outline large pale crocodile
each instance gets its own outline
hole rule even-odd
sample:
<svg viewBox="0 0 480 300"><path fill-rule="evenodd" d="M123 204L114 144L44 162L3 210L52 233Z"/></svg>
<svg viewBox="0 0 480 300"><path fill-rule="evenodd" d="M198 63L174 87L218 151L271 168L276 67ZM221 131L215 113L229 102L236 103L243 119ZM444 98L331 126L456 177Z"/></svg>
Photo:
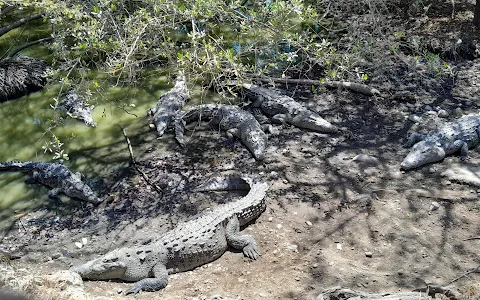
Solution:
<svg viewBox="0 0 480 300"><path fill-rule="evenodd" d="M88 126L96 127L98 125L94 122L92 114L92 110L95 106L86 106L84 101L82 99L76 92L72 90L67 92L63 100L59 103L58 108L67 112L74 118L81 120Z"/></svg>
<svg viewBox="0 0 480 300"><path fill-rule="evenodd" d="M406 170L419 167L426 164L442 160L446 155L451 154L460 150L461 159L465 161L468 157L468 149L480 144L480 115L476 114L472 114L461 117L456 121L447 123L437 130L426 135L425 134L413 133L408 139L406 143L406 147L414 146L401 164L401 168Z"/></svg>
<svg viewBox="0 0 480 300"><path fill-rule="evenodd" d="M177 78L175 86L168 92L160 97L155 108L150 110L148 114L153 115L153 122L156 128L157 132L159 136L163 136L168 127L172 125L175 117L182 109L185 104L189 98L189 94L186 82L185 76L181 73Z"/></svg>
<svg viewBox="0 0 480 300"><path fill-rule="evenodd" d="M183 134L185 125L200 119L203 120L211 120L213 125L219 126L220 129L226 131L229 138L238 137L242 142L250 151L257 160L262 160L264 157L268 139L263 129L267 129L268 127L260 125L252 114L234 105L212 104L205 104L192 107L176 119L175 124L175 133L177 141L184 146L184 138Z"/></svg>
<svg viewBox="0 0 480 300"><path fill-rule="evenodd" d="M116 249L98 258L71 269L81 275L83 279L99 280L118 279L126 281L135 282L126 292L126 294L135 294L141 291L156 291L165 287L168 282L168 275L193 269L209 262L216 260L227 250L228 246L242 250L244 255L252 259L257 259L260 254L257 244L253 237L239 232L239 228L257 218L266 208L265 196L268 189L268 184L248 178L243 179L250 184L250 190L246 196L236 201L221 205L215 209L203 212L196 218L180 224L172 230L167 232L149 244Z"/></svg>
<svg viewBox="0 0 480 300"><path fill-rule="evenodd" d="M253 101L252 107L258 107L266 114L273 117L272 119L277 122L290 124L296 127L308 129L320 132L330 133L337 132L338 128L324 119L317 113L302 105L289 96L284 95L280 95L268 89L251 84L243 84L242 86L246 92L246 96Z"/></svg>
<svg viewBox="0 0 480 300"><path fill-rule="evenodd" d="M98 198L88 185L82 181L82 174L78 172L76 173L71 172L66 166L58 163L36 162L18 162L14 161L10 162L0 162L0 171L18 171L32 175L26 182L29 183L33 183L37 182L53 188L48 195L51 199L59 200L58 194L62 193L70 197L75 198L96 204L100 203L102 200Z"/></svg>

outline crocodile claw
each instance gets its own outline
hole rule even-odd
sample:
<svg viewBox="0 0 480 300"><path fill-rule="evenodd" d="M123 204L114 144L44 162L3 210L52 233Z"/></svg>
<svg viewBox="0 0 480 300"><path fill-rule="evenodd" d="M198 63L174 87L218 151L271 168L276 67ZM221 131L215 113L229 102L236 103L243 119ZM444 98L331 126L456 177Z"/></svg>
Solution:
<svg viewBox="0 0 480 300"><path fill-rule="evenodd" d="M134 285L128 289L125 293L125 295L134 294L134 295L140 293L142 289L136 285Z"/></svg>
<svg viewBox="0 0 480 300"><path fill-rule="evenodd" d="M254 245L249 245L243 248L243 253L249 258L255 260L260 256L260 252L258 248Z"/></svg>

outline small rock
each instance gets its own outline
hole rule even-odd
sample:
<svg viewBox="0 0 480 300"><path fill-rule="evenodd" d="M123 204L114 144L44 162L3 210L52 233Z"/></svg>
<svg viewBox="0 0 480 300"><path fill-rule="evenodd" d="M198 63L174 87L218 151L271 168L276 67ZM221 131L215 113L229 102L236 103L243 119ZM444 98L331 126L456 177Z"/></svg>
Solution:
<svg viewBox="0 0 480 300"><path fill-rule="evenodd" d="M149 126L150 129L155 129L155 125L152 123L150 123Z"/></svg>
<svg viewBox="0 0 480 300"><path fill-rule="evenodd" d="M432 109L433 108L429 105L427 105L423 108L427 111L431 111Z"/></svg>
<svg viewBox="0 0 480 300"><path fill-rule="evenodd" d="M306 221L306 225L311 226L313 225L310 221Z"/></svg>
<svg viewBox="0 0 480 300"><path fill-rule="evenodd" d="M449 117L449 113L445 110L442 109L438 111L438 117L444 118L448 118Z"/></svg>
<svg viewBox="0 0 480 300"><path fill-rule="evenodd" d="M282 225L280 224L278 224L276 225L277 229L281 229L282 227Z"/></svg>
<svg viewBox="0 0 480 300"><path fill-rule="evenodd" d="M79 242L76 242L74 243L77 248L81 249L83 246L83 244Z"/></svg>
<svg viewBox="0 0 480 300"><path fill-rule="evenodd" d="M430 206L429 210L432 211L434 211L440 208L440 204L438 202L434 201L433 201Z"/></svg>
<svg viewBox="0 0 480 300"><path fill-rule="evenodd" d="M376 157L364 154L358 154L360 155L356 155L352 160L358 163L372 165L376 165L380 162L379 161Z"/></svg>
<svg viewBox="0 0 480 300"><path fill-rule="evenodd" d="M117 294L122 294L123 290L122 289L118 289L117 292Z"/></svg>
<svg viewBox="0 0 480 300"><path fill-rule="evenodd" d="M366 251L365 254L366 257L371 258L373 257L373 253L369 251Z"/></svg>
<svg viewBox="0 0 480 300"><path fill-rule="evenodd" d="M421 119L419 116L415 115L411 115L408 117L408 121L409 120L416 123L420 121Z"/></svg>
<svg viewBox="0 0 480 300"><path fill-rule="evenodd" d="M55 253L50 257L53 259L57 259L61 257L63 255L59 252Z"/></svg>
<svg viewBox="0 0 480 300"><path fill-rule="evenodd" d="M83 245L86 245L88 241L87 238L82 238L81 240Z"/></svg>
<svg viewBox="0 0 480 300"><path fill-rule="evenodd" d="M338 243L336 247L337 247L337 250L342 250L342 244Z"/></svg>

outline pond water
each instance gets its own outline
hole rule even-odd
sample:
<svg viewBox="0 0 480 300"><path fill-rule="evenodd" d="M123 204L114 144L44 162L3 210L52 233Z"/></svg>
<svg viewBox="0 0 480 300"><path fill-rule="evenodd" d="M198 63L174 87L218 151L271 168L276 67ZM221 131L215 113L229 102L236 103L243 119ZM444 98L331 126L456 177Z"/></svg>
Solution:
<svg viewBox="0 0 480 300"><path fill-rule="evenodd" d="M149 76L136 87L127 87L101 86L102 92L88 101L94 105L93 116L97 124L96 128L88 127L81 121L66 117L62 112L53 110L50 105L54 104L53 98L58 96L60 85L50 85L40 91L18 99L0 103L0 161L53 161L54 153L44 151L43 146L52 140L52 132L64 144L62 148L69 157L64 164L74 172L80 171L88 178L94 178L108 181L115 177L114 173L129 166L130 160L128 149L122 131L124 127L133 145L135 158L139 160L149 147L162 148L174 143L172 136L168 134L158 140L155 131L149 128L150 118L146 116L147 109L155 107L158 98L174 85L167 74L155 75ZM47 194L50 189L39 184L26 184L27 175L17 172L0 172L0 231L10 225L17 216L52 203ZM198 85L191 89L192 99L190 104L206 101L206 96L209 102L213 101L211 93L205 92ZM48 132L49 120L65 116L65 122ZM68 203L73 200L60 194L62 202Z"/></svg>

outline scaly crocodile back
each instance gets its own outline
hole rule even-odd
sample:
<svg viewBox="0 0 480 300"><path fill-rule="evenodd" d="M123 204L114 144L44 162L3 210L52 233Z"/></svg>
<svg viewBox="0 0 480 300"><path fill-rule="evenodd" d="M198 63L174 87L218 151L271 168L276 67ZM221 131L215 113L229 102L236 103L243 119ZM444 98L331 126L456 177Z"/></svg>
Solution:
<svg viewBox="0 0 480 300"><path fill-rule="evenodd" d="M265 196L269 186L263 182L258 182L249 178L244 178L245 181L250 184L251 188L248 194L244 197L236 201L222 205L213 210L203 212L196 218L180 224L175 228L162 235L155 243L159 249L165 247L169 254L169 260L167 264L167 268L173 268L169 273L174 273L189 270L214 260L221 256L227 248L227 242L225 238L225 228L230 219L235 216L237 217L241 226L246 224L260 215L266 209Z"/></svg>
<svg viewBox="0 0 480 300"><path fill-rule="evenodd" d="M480 140L478 132L480 131L480 115L476 114L471 114L463 116L456 121L447 123L435 132L431 133L427 136L427 139L432 141L439 142L443 146L456 140L462 140L468 144L469 148L474 146L480 143Z"/></svg>

